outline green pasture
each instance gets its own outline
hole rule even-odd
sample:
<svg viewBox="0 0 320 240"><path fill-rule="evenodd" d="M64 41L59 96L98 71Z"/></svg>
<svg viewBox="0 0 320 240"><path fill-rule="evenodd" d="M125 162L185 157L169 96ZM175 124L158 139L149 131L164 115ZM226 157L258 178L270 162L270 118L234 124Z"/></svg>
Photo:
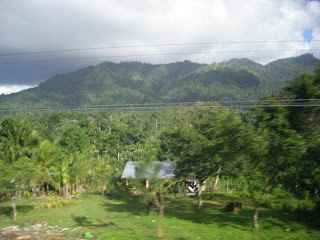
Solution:
<svg viewBox="0 0 320 240"><path fill-rule="evenodd" d="M165 215L161 222L163 234L163 239L185 240L190 239L260 239L320 239L320 231L313 226L302 223L295 214L261 207L259 220L261 231L254 230L252 221L253 209L248 199L237 194L215 194L214 200L208 200L212 195L207 193L204 197L204 208L197 211L197 199L192 197L169 197L166 201ZM71 228L65 235L82 237L86 231L90 231L95 239L158 239L156 233L158 221L157 208L152 208L149 214L136 197L119 198L94 195L74 198L72 203L63 206L52 208L38 208L43 203L48 202L48 199L27 199L15 200L18 211L17 221L13 222L10 202L2 201L0 207L0 228L13 225L21 227L33 221L45 221L51 226L56 226L60 228ZM232 201L240 201L244 204L241 212L225 212L223 204ZM75 228L79 229L70 231Z"/></svg>

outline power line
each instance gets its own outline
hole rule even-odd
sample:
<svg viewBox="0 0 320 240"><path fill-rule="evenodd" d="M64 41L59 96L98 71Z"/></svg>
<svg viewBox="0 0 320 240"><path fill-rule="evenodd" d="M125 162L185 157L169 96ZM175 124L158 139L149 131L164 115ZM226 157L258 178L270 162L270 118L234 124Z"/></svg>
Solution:
<svg viewBox="0 0 320 240"><path fill-rule="evenodd" d="M248 53L253 52L251 53L260 52L280 52L301 51L319 51L320 49L307 49L309 50L301 49L290 49L292 50L286 49L288 50L280 49L270 49L268 50L237 50L225 51L203 52L187 52L165 53L144 54L122 55L113 55L97 57L85 57L71 58L51 59L47 59L30 61L26 61L4 62L0 62L0 65L13 64L34 63L45 62L66 61L82 60L97 59L113 58L134 57L139 57L156 56L160 56L179 55L183 55L204 54L212 54L233 53Z"/></svg>
<svg viewBox="0 0 320 240"><path fill-rule="evenodd" d="M314 101L320 101L320 99L273 99L269 100L259 99L257 100L227 100L223 101L205 102L198 101L196 102L160 102L152 103L132 104L108 105L102 105L76 106L77 105L70 106L66 106L48 107L45 109L50 109L50 108L54 109L59 108L84 108L105 107L136 107L145 106L166 105L196 105L200 106L202 104L214 104L235 103L257 103L261 102L265 103L272 102L293 102ZM31 109L40 109L36 107L32 108L28 108ZM43 106L39 108L43 109ZM20 108L23 109L25 108Z"/></svg>
<svg viewBox="0 0 320 240"><path fill-rule="evenodd" d="M153 47L177 46L196 45L205 45L226 44L242 44L247 43L245 44L264 43L294 43L305 42L308 40L264 40L266 41L260 40L262 41L225 41L209 42L205 42L183 43L175 43L155 44L133 45L112 46L104 47L79 48L63 49L55 50L33 51L29 52L9 53L4 54L0 54L0 58L2 56L25 55L32 54L51 53L64 52L81 51L94 50L111 49L132 48ZM312 40L310 41L316 42L320 42L320 40Z"/></svg>
<svg viewBox="0 0 320 240"><path fill-rule="evenodd" d="M32 111L65 111L100 110L136 110L159 109L182 108L224 108L222 107L231 108L249 108L256 107L260 108L277 107L320 107L320 99L292 99L294 100L286 99L278 100L259 100L237 101L230 101L208 102L204 102L200 105L199 102L167 103L141 104L117 105L103 105L81 106L70 106L50 107L28 108L16 108L0 109L0 112ZM302 101L319 101L312 103L308 102L308 104ZM231 103L239 103L239 105L233 104Z"/></svg>
<svg viewBox="0 0 320 240"><path fill-rule="evenodd" d="M67 109L69 108L61 109L31 109L31 110L27 108L25 109L18 109L4 110L0 109L0 112L14 112L21 111L19 112L28 111L80 111L84 111L82 110L89 111L100 111L104 110L111 111L119 111L123 110L125 111L127 110L132 111L139 110L160 109L166 109L187 108L254 108L252 107L259 108L281 107L320 107L320 104L312 104L308 105L249 105L227 106L218 106L220 105L214 106L210 105L198 106L175 106L177 107L171 106L173 107L165 106L160 106L132 107L110 108L77 108Z"/></svg>

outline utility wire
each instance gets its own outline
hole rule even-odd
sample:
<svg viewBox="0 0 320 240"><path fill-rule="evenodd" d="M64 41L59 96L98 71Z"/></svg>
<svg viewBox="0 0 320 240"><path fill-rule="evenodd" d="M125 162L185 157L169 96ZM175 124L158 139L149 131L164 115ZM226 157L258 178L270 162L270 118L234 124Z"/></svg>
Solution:
<svg viewBox="0 0 320 240"><path fill-rule="evenodd" d="M34 51L28 52L10 53L0 54L0 57L3 56L24 55L33 54L50 53L65 52L82 51L93 50L112 49L131 48L153 47L177 46L196 45L204 45L225 44L240 44L269 43L293 43L306 42L306 40L269 40L261 41L263 40L259 41L224 41L210 42L178 43L155 44L135 45L110 46L106 47L100 47L82 48L62 49L58 50L54 50ZM312 40L310 41L316 42L320 42L320 40Z"/></svg>
<svg viewBox="0 0 320 240"><path fill-rule="evenodd" d="M220 105L214 106L210 105L206 106L178 106L174 107L174 106L170 107L166 106L157 106L151 107L153 106L139 107L133 107L111 108L88 108L82 109L84 108L62 109L27 109L29 108L23 109L16 109L6 110L0 109L0 112L14 112L21 111L19 112L28 111L80 111L87 110L85 111L93 110L97 111L98 110L116 111L127 110L138 110L159 109L167 109L188 108L254 108L259 108L280 107L320 107L320 103L315 105L311 104L309 105L257 105L249 105L227 106L218 106Z"/></svg>
<svg viewBox="0 0 320 240"><path fill-rule="evenodd" d="M84 108L107 107L105 108L112 107L139 107L163 105L172 105L176 106L181 105L194 105L201 106L201 104L214 104L235 103L257 103L264 102L262 103L275 102L293 102L314 101L320 101L320 99L274 99L270 100L228 100L224 101L206 102L200 102L202 101L194 102L174 102L154 103L130 104L112 105L102 105L76 106L67 106L47 107L46 109L54 109L75 108L81 108L86 109ZM43 107L35 107L33 108L28 108L36 110L39 109L44 109ZM20 108L23 109L25 108Z"/></svg>
<svg viewBox="0 0 320 240"><path fill-rule="evenodd" d="M50 107L28 108L16 108L0 109L0 112L30 111L61 111L76 110L80 111L85 110L132 110L159 109L182 108L240 108L248 108L255 107L259 108L278 107L320 107L320 99L295 99L298 101L285 99L286 100L260 100L238 101L230 101L208 102L203 102L204 105L198 104L198 102L171 103L140 104L122 105L104 105L82 106L72 106ZM300 101L319 101L314 103L304 103ZM230 103L239 103L239 105L234 105ZM286 103L288 104L278 104L278 102ZM230 104L224 104L221 103L229 103ZM215 105L210 105L214 103ZM222 105L216 105L218 104L222 104Z"/></svg>
<svg viewBox="0 0 320 240"><path fill-rule="evenodd" d="M203 54L211 54L232 53L245 53L253 52L251 53L260 52L275 52L306 51L319 51L320 49L307 49L309 50L301 49L293 49L289 50L289 49L285 50L281 49L271 49L269 50L237 50L225 51L203 52L187 52L165 53L144 54L122 55L113 55L97 57L85 57L71 58L51 59L47 59L30 61L26 61L4 62L0 62L0 65L12 64L33 63L45 62L66 61L82 60L95 59L115 58L132 57L138 57L157 56L161 56L178 55L182 55Z"/></svg>

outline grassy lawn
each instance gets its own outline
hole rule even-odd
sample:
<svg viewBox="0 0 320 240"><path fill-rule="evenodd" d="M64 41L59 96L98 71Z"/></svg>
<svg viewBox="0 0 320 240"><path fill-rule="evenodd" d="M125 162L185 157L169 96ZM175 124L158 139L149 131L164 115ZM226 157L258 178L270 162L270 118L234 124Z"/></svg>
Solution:
<svg viewBox="0 0 320 240"><path fill-rule="evenodd" d="M202 210L197 210L197 199L192 197L174 198L168 199L164 218L161 224L164 235L163 239L185 240L190 239L245 239L320 239L320 231L291 219L297 219L293 215L266 208L260 209L260 231L254 231L252 221L253 209L246 198L240 198L244 205L240 212L225 212L222 204L230 201L239 200L239 195L231 194L216 194L215 200L206 200ZM41 203L49 200L41 199L32 199L16 200L18 215L16 223L12 221L11 214L10 202L2 202L0 206L0 228L16 225L22 227L28 222L37 221L45 221L51 226L71 229L64 234L72 236L82 237L86 231L90 231L95 239L157 239L156 232L158 217L155 207L147 214L145 208L139 203L135 197L127 198L120 198L95 196L83 196L73 199L73 203L59 208L37 208ZM209 198L208 194L205 199Z"/></svg>

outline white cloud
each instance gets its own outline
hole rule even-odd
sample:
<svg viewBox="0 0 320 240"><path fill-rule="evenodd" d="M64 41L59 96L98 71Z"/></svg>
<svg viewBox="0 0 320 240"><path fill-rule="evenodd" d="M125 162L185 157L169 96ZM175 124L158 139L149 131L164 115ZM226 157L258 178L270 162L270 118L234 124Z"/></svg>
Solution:
<svg viewBox="0 0 320 240"><path fill-rule="evenodd" d="M318 28L314 28L312 34L313 39L320 39L320 27ZM319 42L311 41L311 43L310 44L312 48L315 48L320 49L320 44ZM320 51L316 51L314 54L315 57L320 58Z"/></svg>
<svg viewBox="0 0 320 240"><path fill-rule="evenodd" d="M320 13L320 2L318 1L310 1L307 5L308 10L313 14L319 15Z"/></svg>
<svg viewBox="0 0 320 240"><path fill-rule="evenodd" d="M21 51L37 51L53 49L59 49L148 44L199 42L255 41L274 40L304 40L302 34L305 29L313 29L315 39L320 25L320 5L319 1L293 0L245 0L241 1L227 0L127 0L54 0L29 0L25 1L13 0L1 0L0 5L0 52ZM235 57L247 57L259 62L264 63L280 58L295 56L311 51L311 48L319 48L319 42L314 42L287 43L225 44L164 47L145 47L145 48L84 51L65 54L58 53L54 54L16 56L0 58L1 61L8 61L36 59L45 59L67 57L78 57L120 55L204 51L209 52L259 50L273 50L278 49L291 51L257 52L253 53L237 52L214 54L183 55L117 58L105 59L114 61L137 60L154 63L169 62L187 59L208 63L217 62ZM96 63L103 60L90 60L88 64ZM54 71L59 72L59 68L56 63ZM319 56L319 50L313 54ZM38 64L30 66L39 68Z"/></svg>
<svg viewBox="0 0 320 240"><path fill-rule="evenodd" d="M2 85L4 86L0 86L0 95L3 94L8 94L22 91L23 90L28 89L36 86L24 85Z"/></svg>

